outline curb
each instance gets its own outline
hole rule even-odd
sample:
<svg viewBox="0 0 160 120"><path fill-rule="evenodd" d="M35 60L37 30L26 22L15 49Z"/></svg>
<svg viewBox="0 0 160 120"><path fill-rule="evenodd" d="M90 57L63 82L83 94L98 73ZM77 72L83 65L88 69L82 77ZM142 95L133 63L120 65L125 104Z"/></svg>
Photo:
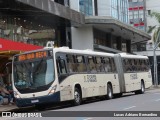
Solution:
<svg viewBox="0 0 160 120"><path fill-rule="evenodd" d="M2 114L2 112L11 112L18 113L25 112L35 109L35 107L33 106L30 107L18 108L19 107L8 110L4 111L0 111L0 117Z"/></svg>

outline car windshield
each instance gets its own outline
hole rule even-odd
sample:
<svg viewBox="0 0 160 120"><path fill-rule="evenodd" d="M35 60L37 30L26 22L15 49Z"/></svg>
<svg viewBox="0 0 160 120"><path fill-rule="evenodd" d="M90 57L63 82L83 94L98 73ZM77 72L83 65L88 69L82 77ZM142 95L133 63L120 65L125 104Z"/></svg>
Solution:
<svg viewBox="0 0 160 120"><path fill-rule="evenodd" d="M16 62L14 64L14 70L13 68L14 74L14 84L16 88L22 92L26 91L27 92L26 90L32 90L33 93L34 88L37 91L41 91L48 88L47 86L49 86L54 80L55 76L54 71L53 58L42 58L40 59L32 60Z"/></svg>

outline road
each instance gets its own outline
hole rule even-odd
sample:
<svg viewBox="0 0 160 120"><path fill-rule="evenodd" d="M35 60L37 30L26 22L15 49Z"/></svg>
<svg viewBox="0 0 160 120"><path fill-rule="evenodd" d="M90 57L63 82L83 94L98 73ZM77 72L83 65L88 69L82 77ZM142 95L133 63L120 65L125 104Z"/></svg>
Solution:
<svg viewBox="0 0 160 120"><path fill-rule="evenodd" d="M70 115L70 114L74 116L74 113L76 111L80 113L80 114L84 112L88 113L91 111L95 111L94 115L93 116L89 116L81 117L83 116L71 117L54 117L54 119L52 117L52 120L73 120L106 120L106 118L98 116L98 112L101 113L98 111L119 111L114 113L116 113L116 114L120 111L130 111L131 113L135 111L160 111L160 89L154 89L150 90L146 90L145 94L136 95L132 93L128 93L119 98L117 98L110 100L101 100L103 101L98 100L86 101L88 102L83 104L79 106L61 105L66 107L52 107L45 111L41 111L42 115L45 116L54 116L55 112L60 111L56 114L63 113L63 111L66 116L67 112L65 111L73 111L67 114ZM156 117L152 119L154 120L158 120L159 118L157 117L156 119ZM120 119L124 120L127 118L120 117ZM118 117L115 117L114 120L119 119ZM141 117L140 120L146 119ZM152 118L148 117L147 119L149 120ZM33 111L31 112L35 112L37 111ZM96 114L97 112L97 116L96 118ZM136 120L138 119L136 118L135 118ZM72 112L73 114L71 114ZM62 114L61 116L63 116ZM110 117L109 119L111 119ZM133 117L132 118L133 120Z"/></svg>

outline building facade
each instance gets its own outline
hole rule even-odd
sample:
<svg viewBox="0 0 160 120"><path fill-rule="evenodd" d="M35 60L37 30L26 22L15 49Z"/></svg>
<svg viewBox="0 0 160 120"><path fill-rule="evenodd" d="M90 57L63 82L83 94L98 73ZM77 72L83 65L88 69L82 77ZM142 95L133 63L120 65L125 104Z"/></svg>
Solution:
<svg viewBox="0 0 160 120"><path fill-rule="evenodd" d="M146 19L146 0L128 0L129 4L129 17L130 25L131 25L141 30L146 31L147 24Z"/></svg>
<svg viewBox="0 0 160 120"><path fill-rule="evenodd" d="M131 44L142 41L147 41L150 37L149 35L142 31L138 30L133 27L129 25L128 8L128 0L80 0L74 1L76 0L70 0L70 5L71 9L73 9L84 14L85 14L85 24L81 25L73 26L71 27L72 35L72 44L73 48L78 49L89 49L98 51L115 52L113 53L122 52L126 52L131 53Z"/></svg>
<svg viewBox="0 0 160 120"><path fill-rule="evenodd" d="M109 1L103 0L79 0L79 11L86 15L87 16L111 16L125 23L126 23L130 22L128 20L128 0L107 0Z"/></svg>
<svg viewBox="0 0 160 120"><path fill-rule="evenodd" d="M12 40L16 42L20 42L41 46L45 46L48 40L49 41L54 41L57 47L58 46L70 46L71 48L71 40L69 40L71 35L70 31L71 23L70 21L73 21L77 23L82 23L84 18L83 17L80 13L69 9L69 1L63 0L11 0L13 1L7 0L1 0L0 9L0 38L2 38Z"/></svg>
<svg viewBox="0 0 160 120"><path fill-rule="evenodd" d="M159 24L158 22L153 16L153 18L149 15L153 12L157 12L160 13L160 0L146 0L146 14L147 26L147 30L148 30L150 26L159 26L160 22ZM154 69L153 66L154 68L153 55L153 41L152 39L148 41L145 47L147 48L144 50L139 50L135 52L134 53L142 55L145 55L149 57L150 58L150 62L152 71L152 73L154 72L153 69ZM160 48L158 47L156 51L157 59L157 63L158 79L158 84L160 84ZM152 36L154 31L150 34Z"/></svg>
<svg viewBox="0 0 160 120"><path fill-rule="evenodd" d="M69 46L71 49L71 21L77 24L83 24L84 22L84 17L85 16L80 13L69 8L69 1L63 0L0 0L0 74L6 74L6 65L7 65L9 64L7 63L12 61L12 56L21 52L38 49L44 47L48 41L53 41L55 42L55 46ZM10 66L10 73L7 73L9 79L11 75L11 63Z"/></svg>

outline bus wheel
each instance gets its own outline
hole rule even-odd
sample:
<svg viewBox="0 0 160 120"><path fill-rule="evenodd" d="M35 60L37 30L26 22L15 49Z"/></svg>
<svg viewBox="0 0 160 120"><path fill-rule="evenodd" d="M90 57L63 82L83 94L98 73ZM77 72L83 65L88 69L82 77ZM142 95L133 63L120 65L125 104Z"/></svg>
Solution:
<svg viewBox="0 0 160 120"><path fill-rule="evenodd" d="M113 92L112 88L110 84L108 84L107 87L107 99L112 99L113 97Z"/></svg>
<svg viewBox="0 0 160 120"><path fill-rule="evenodd" d="M141 83L141 89L137 91L135 91L135 94L144 94L145 90L145 86L143 80Z"/></svg>
<svg viewBox="0 0 160 120"><path fill-rule="evenodd" d="M79 89L77 88L75 88L74 95L74 105L78 106L79 105L81 104L82 100L81 94Z"/></svg>

